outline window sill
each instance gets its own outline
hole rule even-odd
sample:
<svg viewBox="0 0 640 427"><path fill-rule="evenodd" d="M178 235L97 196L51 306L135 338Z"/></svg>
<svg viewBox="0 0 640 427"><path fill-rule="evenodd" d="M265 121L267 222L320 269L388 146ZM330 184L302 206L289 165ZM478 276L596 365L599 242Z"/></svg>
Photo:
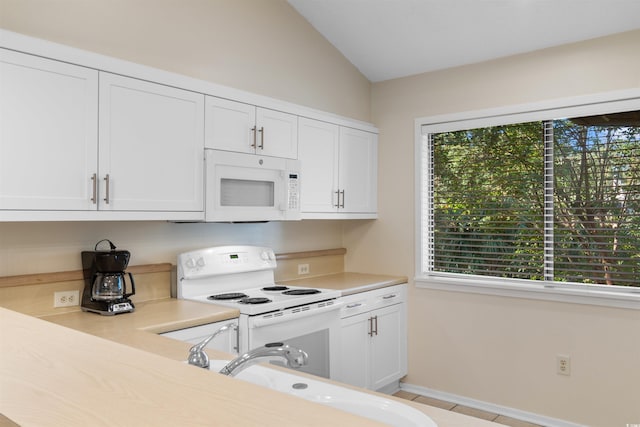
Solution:
<svg viewBox="0 0 640 427"><path fill-rule="evenodd" d="M635 288L631 291L623 291L619 290L611 291L589 288L572 285L552 285L534 284L527 281L508 280L492 278L469 278L438 276L419 276L414 278L415 286L420 288L508 297L591 305L640 310L640 288Z"/></svg>

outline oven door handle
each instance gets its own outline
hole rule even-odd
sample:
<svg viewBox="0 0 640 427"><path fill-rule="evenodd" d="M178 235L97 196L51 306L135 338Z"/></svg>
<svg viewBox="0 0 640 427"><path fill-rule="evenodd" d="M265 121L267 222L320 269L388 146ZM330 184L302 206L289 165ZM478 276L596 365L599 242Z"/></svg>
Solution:
<svg viewBox="0 0 640 427"><path fill-rule="evenodd" d="M289 309L279 312L272 313L265 315L250 317L249 322L249 327L257 328L299 319L326 313L332 311L339 310L343 303L334 299L332 304L321 307L305 310L307 311L301 310L293 315L292 310L296 310L298 309Z"/></svg>

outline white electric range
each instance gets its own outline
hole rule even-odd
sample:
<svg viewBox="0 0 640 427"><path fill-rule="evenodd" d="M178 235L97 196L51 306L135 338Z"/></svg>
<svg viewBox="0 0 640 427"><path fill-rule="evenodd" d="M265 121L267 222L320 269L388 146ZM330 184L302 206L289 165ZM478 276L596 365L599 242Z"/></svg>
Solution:
<svg viewBox="0 0 640 427"><path fill-rule="evenodd" d="M218 246L179 254L177 262L177 298L237 308L240 312L238 336L239 353L243 353L271 342L283 342L300 348L309 354L309 363L302 371L331 378L331 360L335 360L338 343L340 298L341 292L334 290L281 285L274 282L274 271L277 265L274 251L270 248L254 246Z"/></svg>

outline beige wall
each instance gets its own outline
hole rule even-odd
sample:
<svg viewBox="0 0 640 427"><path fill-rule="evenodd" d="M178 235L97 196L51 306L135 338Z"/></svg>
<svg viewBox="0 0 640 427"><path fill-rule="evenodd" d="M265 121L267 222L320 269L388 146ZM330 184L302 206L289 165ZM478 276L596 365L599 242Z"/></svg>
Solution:
<svg viewBox="0 0 640 427"><path fill-rule="evenodd" d="M410 287L409 324L409 375L406 382L424 387L592 426L609 427L639 422L640 346L640 311L447 292ZM348 249L347 269L412 276L414 270L414 118L521 104L630 88L640 88L640 30L619 35L489 62L374 84L372 90L372 120L380 128L379 220L368 223L350 223L345 226L345 245ZM555 375L555 359L558 353L572 356L572 375L567 377Z"/></svg>
<svg viewBox="0 0 640 427"><path fill-rule="evenodd" d="M0 0L0 28L147 65L365 121L370 120L370 82L283 0L40 0ZM120 247L132 251L132 264L175 262L176 253L196 248L224 244L262 244L274 247L279 252L342 247L342 223L327 221L306 221L294 223L244 224L173 224L161 222L87 223L0 223L0 276L56 271L74 270L80 267L79 252L91 248L98 239L109 238Z"/></svg>

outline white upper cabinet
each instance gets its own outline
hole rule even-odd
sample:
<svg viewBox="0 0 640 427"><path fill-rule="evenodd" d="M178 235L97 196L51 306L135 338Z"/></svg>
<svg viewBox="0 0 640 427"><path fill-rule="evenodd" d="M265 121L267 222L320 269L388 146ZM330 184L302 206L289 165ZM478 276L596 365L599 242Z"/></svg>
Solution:
<svg viewBox="0 0 640 427"><path fill-rule="evenodd" d="M299 158L301 162L301 210L303 218L375 218L377 210L377 135L372 133L305 118L299 118Z"/></svg>
<svg viewBox="0 0 640 427"><path fill-rule="evenodd" d="M100 209L119 211L174 211L203 212L204 95L171 87L107 73L100 72L99 153Z"/></svg>
<svg viewBox="0 0 640 427"><path fill-rule="evenodd" d="M7 50L0 49L0 210L46 210L83 211L96 209L92 180L97 170L98 71Z"/></svg>
<svg viewBox="0 0 640 427"><path fill-rule="evenodd" d="M134 220L200 221L205 219L205 148L282 159L300 159L300 198L302 219L377 218L377 133L371 125L206 82L40 40L36 40L0 29L0 221Z"/></svg>
<svg viewBox="0 0 640 427"><path fill-rule="evenodd" d="M340 188L341 193L340 208L349 213L373 213L377 211L377 135L372 133L350 128L340 127L340 159L339 166Z"/></svg>
<svg viewBox="0 0 640 427"><path fill-rule="evenodd" d="M309 212L336 212L338 208L337 201L338 182L339 146L339 126L321 121L299 118L299 157L301 164L301 179L302 183L300 200L302 213Z"/></svg>
<svg viewBox="0 0 640 427"><path fill-rule="evenodd" d="M246 153L255 153L256 141L257 135L255 131L256 111L256 107L251 105L219 98L207 96L205 100L205 147L215 149Z"/></svg>
<svg viewBox="0 0 640 427"><path fill-rule="evenodd" d="M256 129L258 134L256 140L256 153L276 157L281 157L294 159L298 159L298 117L294 115L274 110L258 107L256 110Z"/></svg>
<svg viewBox="0 0 640 427"><path fill-rule="evenodd" d="M298 119L296 115L259 107L252 105L210 96L206 96L206 105L205 146L208 148L245 153L257 154L269 156L296 159L298 155L297 135L298 131Z"/></svg>

